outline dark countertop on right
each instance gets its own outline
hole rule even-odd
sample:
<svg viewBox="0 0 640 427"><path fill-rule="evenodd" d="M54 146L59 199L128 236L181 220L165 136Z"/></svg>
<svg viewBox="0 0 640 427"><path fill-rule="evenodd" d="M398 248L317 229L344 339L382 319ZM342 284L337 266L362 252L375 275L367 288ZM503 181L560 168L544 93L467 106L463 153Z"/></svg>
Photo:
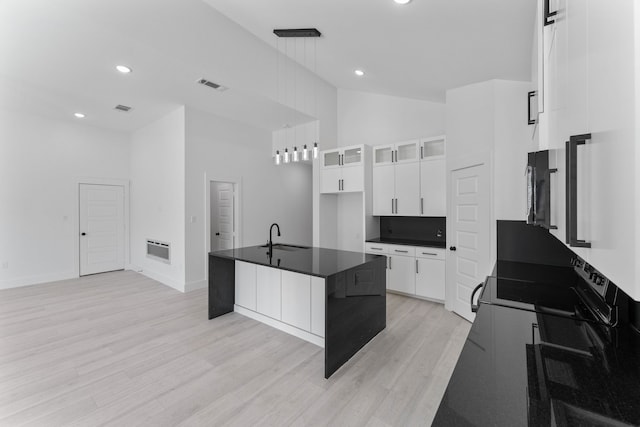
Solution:
<svg viewBox="0 0 640 427"><path fill-rule="evenodd" d="M493 305L481 304L478 312L436 415L433 426L569 426L590 425L640 426L640 334L628 326L612 328L596 323Z"/></svg>
<svg viewBox="0 0 640 427"><path fill-rule="evenodd" d="M438 248L446 248L446 241L424 240L418 240L395 238L382 238L378 237L378 238L367 239L366 242L376 243L391 244L403 245L412 246L429 247Z"/></svg>

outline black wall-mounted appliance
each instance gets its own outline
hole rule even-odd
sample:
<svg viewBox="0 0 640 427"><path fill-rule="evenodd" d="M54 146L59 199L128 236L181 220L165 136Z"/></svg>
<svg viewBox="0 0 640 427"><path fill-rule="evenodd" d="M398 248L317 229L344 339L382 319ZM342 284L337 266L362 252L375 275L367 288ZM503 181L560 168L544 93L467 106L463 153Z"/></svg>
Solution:
<svg viewBox="0 0 640 427"><path fill-rule="evenodd" d="M535 225L543 227L547 229L556 229L557 227L551 224L551 199L550 176L558 170L550 167L549 158L549 150L528 153L527 178L527 224Z"/></svg>

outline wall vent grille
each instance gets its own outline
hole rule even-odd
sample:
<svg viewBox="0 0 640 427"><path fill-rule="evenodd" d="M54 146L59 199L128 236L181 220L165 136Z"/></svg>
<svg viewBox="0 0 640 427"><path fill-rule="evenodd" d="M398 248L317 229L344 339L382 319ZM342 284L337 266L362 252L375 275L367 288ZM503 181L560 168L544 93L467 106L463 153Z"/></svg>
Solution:
<svg viewBox="0 0 640 427"><path fill-rule="evenodd" d="M227 90L227 87L221 85L203 78L201 78L196 82L202 85L206 86L218 91L223 91Z"/></svg>
<svg viewBox="0 0 640 427"><path fill-rule="evenodd" d="M150 239L146 239L146 254L148 258L152 258L165 263L170 263L170 243L168 243Z"/></svg>

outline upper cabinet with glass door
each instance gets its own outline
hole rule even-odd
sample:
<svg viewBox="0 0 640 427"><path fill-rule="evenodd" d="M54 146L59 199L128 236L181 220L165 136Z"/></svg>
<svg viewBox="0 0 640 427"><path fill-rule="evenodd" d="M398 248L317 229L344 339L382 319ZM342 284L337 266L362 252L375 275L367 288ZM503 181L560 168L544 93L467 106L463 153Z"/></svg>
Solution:
<svg viewBox="0 0 640 427"><path fill-rule="evenodd" d="M346 192L359 192L364 191L365 183L365 157L370 158L371 154L371 150L369 146L363 145L358 145L322 151L320 154L321 166L320 194L336 194Z"/></svg>
<svg viewBox="0 0 640 427"><path fill-rule="evenodd" d="M420 140L411 140L392 144L374 147L373 161L373 165L376 166L400 163L414 162L419 160L420 146Z"/></svg>
<svg viewBox="0 0 640 427"><path fill-rule="evenodd" d="M445 154L445 135L442 136L425 138L420 141L420 159L429 159L444 158Z"/></svg>
<svg viewBox="0 0 640 427"><path fill-rule="evenodd" d="M322 168L331 168L343 166L358 166L363 164L363 150L362 146L354 146L352 147L347 147L338 149L323 151L322 154Z"/></svg>

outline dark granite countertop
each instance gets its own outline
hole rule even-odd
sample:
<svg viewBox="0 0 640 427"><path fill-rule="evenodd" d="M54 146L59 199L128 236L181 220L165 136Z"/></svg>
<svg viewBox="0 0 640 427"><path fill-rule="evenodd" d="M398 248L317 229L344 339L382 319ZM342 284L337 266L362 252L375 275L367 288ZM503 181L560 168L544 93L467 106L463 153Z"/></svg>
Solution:
<svg viewBox="0 0 640 427"><path fill-rule="evenodd" d="M413 246L427 247L440 248L446 248L446 242L442 241L435 241L419 240L405 239L383 238L377 238L367 239L366 242L376 243L391 244Z"/></svg>
<svg viewBox="0 0 640 427"><path fill-rule="evenodd" d="M266 247L252 246L220 251L211 252L210 256L222 257L281 269L308 275L326 278L332 275L358 266L374 260L382 256L356 252L313 247L291 250L274 249L271 258Z"/></svg>
<svg viewBox="0 0 640 427"><path fill-rule="evenodd" d="M479 310L435 418L433 426L524 426L579 425L640 425L640 335L628 325L616 328L568 318L493 305L481 304Z"/></svg>

